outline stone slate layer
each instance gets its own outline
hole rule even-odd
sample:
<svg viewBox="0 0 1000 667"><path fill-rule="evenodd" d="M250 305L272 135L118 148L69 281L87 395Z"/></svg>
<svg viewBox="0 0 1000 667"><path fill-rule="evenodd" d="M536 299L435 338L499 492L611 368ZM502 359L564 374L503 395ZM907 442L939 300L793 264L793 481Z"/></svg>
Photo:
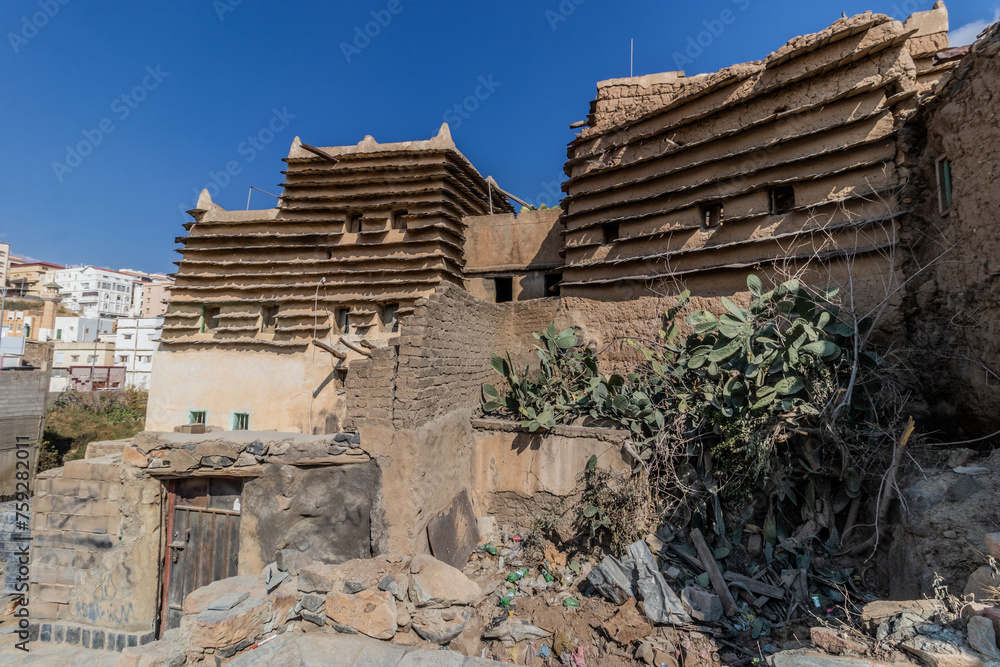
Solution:
<svg viewBox="0 0 1000 667"><path fill-rule="evenodd" d="M465 263L465 217L513 211L508 201L475 170L455 147L445 126L437 137L427 141L380 145L369 137L356 146L321 149L339 159L336 165L301 148L298 140L292 146L278 209L230 213L208 202L198 204L187 236L176 239L183 245L162 339L165 345L245 345L267 347L301 347L337 328L333 313L348 308L353 326L363 331L376 325L378 310L389 302L405 308L443 282L462 283ZM208 303L221 306L219 327L210 334L200 334L202 307ZM263 303L280 305L273 335L259 335ZM354 217L359 218L360 234L349 229Z"/></svg>
<svg viewBox="0 0 1000 667"><path fill-rule="evenodd" d="M29 627L29 641L38 641L46 643L63 643L80 646L84 648L121 652L127 647L133 647L147 644L156 640L153 632L124 632L96 627L54 622L34 622Z"/></svg>
<svg viewBox="0 0 1000 667"><path fill-rule="evenodd" d="M946 33L915 37L916 30L871 12L839 21L820 33L797 38L762 61L733 66L710 75L687 79L680 72L601 83L588 128L568 147L566 194L563 295L599 296L621 283L714 274L722 270L745 272L783 257L797 260L883 253L895 245L904 206L894 196L905 175L896 165L897 132L916 107L916 95L944 69L928 69L925 56L947 39ZM794 187L796 205L786 212L771 214L770 188ZM705 208L723 206L722 226L705 228ZM608 243L608 224L616 225L617 240ZM924 58L916 66L910 50Z"/></svg>

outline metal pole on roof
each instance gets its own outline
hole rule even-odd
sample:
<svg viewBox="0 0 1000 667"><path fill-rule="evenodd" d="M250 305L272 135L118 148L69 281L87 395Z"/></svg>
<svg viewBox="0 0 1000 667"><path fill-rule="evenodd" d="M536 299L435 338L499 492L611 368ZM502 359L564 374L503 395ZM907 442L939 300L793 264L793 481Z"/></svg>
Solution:
<svg viewBox="0 0 1000 667"><path fill-rule="evenodd" d="M5 320L5 299L8 288L6 287L0 287L0 340L3 336L3 327Z"/></svg>

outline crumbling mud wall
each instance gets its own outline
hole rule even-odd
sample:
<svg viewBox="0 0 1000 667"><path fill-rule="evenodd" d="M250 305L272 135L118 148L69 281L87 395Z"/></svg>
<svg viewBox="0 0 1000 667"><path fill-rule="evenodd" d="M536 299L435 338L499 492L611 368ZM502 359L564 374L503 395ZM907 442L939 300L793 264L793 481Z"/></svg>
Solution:
<svg viewBox="0 0 1000 667"><path fill-rule="evenodd" d="M745 292L745 274L754 269L778 278L812 267L807 279L815 285L838 284L852 292L858 308L870 307L893 293L900 280L893 257L905 208L896 195L902 179L896 164L898 131L917 105L917 95L948 68L932 62L931 54L947 42L947 13L943 5L915 16L905 25L872 12L840 20L822 32L794 39L761 61L737 65L712 74L684 79L682 72L600 83L588 126L569 147L563 221L566 228L563 295L612 301L679 292L680 281L700 297Z"/></svg>
<svg viewBox="0 0 1000 667"><path fill-rule="evenodd" d="M914 366L928 403L932 428L948 432L955 439L980 436L1000 430L1000 371L995 352L1000 339L1000 193L1000 115L997 110L1000 99L1000 24L993 24L961 60L951 62L954 69L937 85L936 94L911 129L914 143L910 155L913 185L909 193L916 201L905 239L912 253L905 272L911 277L906 292L906 328L913 357L927 361Z"/></svg>

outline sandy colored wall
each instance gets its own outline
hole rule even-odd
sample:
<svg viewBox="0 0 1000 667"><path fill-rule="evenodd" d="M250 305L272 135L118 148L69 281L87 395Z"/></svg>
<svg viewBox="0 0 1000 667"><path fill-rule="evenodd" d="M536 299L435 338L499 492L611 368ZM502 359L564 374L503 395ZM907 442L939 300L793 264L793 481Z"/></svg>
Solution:
<svg viewBox="0 0 1000 667"><path fill-rule="evenodd" d="M232 413L250 412L250 427L255 430L275 430L294 433L326 433L327 418L336 414L338 399L337 381L330 377L337 360L327 352L314 348L286 353L209 348L162 351L154 356L146 426L148 431L172 431L174 427L188 422L188 413L193 410L206 410L207 424L225 430L232 430ZM318 396L311 397L318 388Z"/></svg>
<svg viewBox="0 0 1000 667"><path fill-rule="evenodd" d="M500 272L534 267L557 266L563 263L559 254L562 243L559 221L560 208L522 212L516 216L512 213L464 218L468 227L466 231L466 274L485 271Z"/></svg>

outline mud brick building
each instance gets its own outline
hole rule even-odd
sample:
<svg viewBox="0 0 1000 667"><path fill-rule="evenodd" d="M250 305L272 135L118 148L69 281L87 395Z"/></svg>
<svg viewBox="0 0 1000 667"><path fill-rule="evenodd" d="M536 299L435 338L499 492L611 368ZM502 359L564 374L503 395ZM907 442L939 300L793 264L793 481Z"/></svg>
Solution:
<svg viewBox="0 0 1000 667"><path fill-rule="evenodd" d="M92 444L87 459L44 474L32 520L40 566L32 594L48 604L42 617L63 636L139 641L172 627L187 592L233 574L259 574L268 563L294 575L307 562L432 551L427 526L466 491L476 514L518 521L575 496L578 476L593 454L604 468L629 468L618 432L564 426L543 437L478 418L482 384L491 378L490 353L509 349L519 365L533 357L533 334L548 325L577 326L610 367L623 363L628 353L612 341L658 330L682 280L702 307L723 294L740 300L749 271L773 281L792 271L813 283L846 286L860 309L885 307L882 328L890 336L905 324L928 359L945 342L951 376L968 379L967 404L985 423L998 386L987 364L994 324L947 339L932 325L958 316L991 320L998 273L988 251L996 244L997 176L996 96L1000 94L1000 35L995 25L969 50L949 50L947 10L941 2L901 23L872 13L841 19L820 33L796 38L762 60L691 78L677 72L600 82L586 125L569 147L563 208L515 214L508 195L461 156L446 127L430 140L381 145L369 136L355 146L315 148L295 139L286 162L284 187L276 209L226 212L203 193L187 229L151 383L147 431L127 442ZM953 398L941 411L959 414Z"/></svg>

